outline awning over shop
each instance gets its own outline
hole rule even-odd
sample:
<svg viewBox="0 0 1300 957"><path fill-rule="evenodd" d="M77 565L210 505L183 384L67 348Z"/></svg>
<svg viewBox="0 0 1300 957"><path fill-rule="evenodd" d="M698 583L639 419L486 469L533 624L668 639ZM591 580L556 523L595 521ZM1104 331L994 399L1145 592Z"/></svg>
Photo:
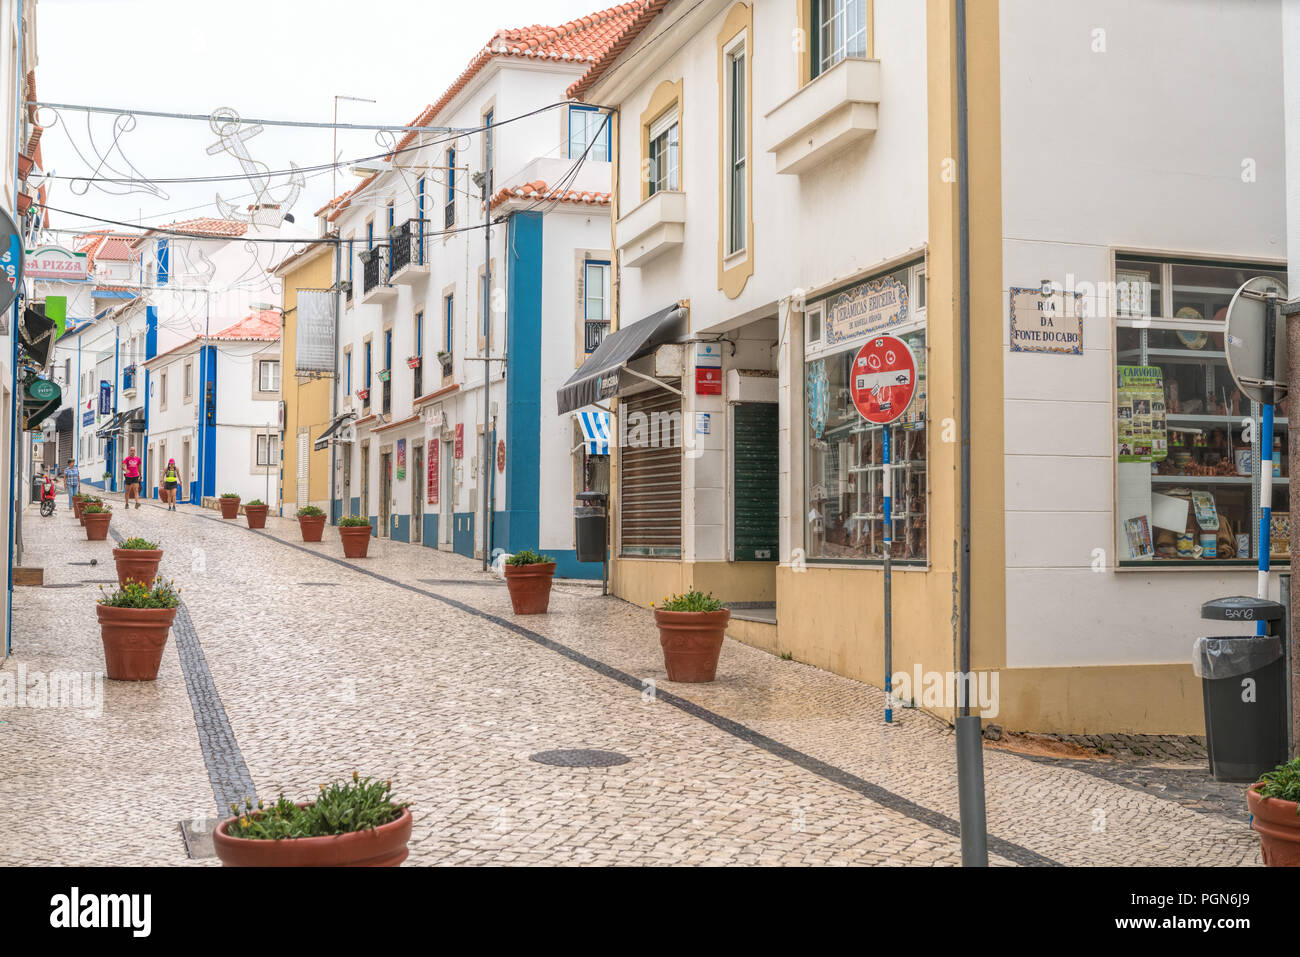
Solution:
<svg viewBox="0 0 1300 957"><path fill-rule="evenodd" d="M342 434L351 421L356 418L356 412L347 412L335 417L314 443L313 449L318 451L326 449L331 443L342 440Z"/></svg>
<svg viewBox="0 0 1300 957"><path fill-rule="evenodd" d="M558 412L564 414L618 394L624 382L626 363L651 353L659 346L680 340L687 334L685 309L674 304L641 320L607 335L600 345L557 392Z"/></svg>
<svg viewBox="0 0 1300 957"><path fill-rule="evenodd" d="M610 413L602 411L583 411L576 414L584 436L584 444L588 453L594 455L608 455L610 440Z"/></svg>
<svg viewBox="0 0 1300 957"><path fill-rule="evenodd" d="M116 413L102 426L96 432L96 436L100 438L106 438L120 431L123 417L123 413Z"/></svg>

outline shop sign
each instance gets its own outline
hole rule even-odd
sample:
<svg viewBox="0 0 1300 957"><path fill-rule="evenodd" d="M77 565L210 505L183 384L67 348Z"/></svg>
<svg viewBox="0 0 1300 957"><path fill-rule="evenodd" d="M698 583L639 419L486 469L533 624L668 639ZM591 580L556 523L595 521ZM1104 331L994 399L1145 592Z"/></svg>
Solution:
<svg viewBox="0 0 1300 957"><path fill-rule="evenodd" d="M426 445L427 473L426 485L427 491L427 505L439 505L439 488L440 470L439 461L441 444L437 429L431 421Z"/></svg>
<svg viewBox="0 0 1300 957"><path fill-rule="evenodd" d="M1037 287L1010 287L1010 352L1031 352L1062 355L1083 355L1083 294L1079 292L1067 293L1053 289L1049 282Z"/></svg>
<svg viewBox="0 0 1300 957"><path fill-rule="evenodd" d="M908 286L891 276L867 281L826 300L824 323L826 344L832 345L868 336L904 322L909 318Z"/></svg>
<svg viewBox="0 0 1300 957"><path fill-rule="evenodd" d="M711 413L696 413L696 434L701 435L705 435L710 434L711 428Z"/></svg>
<svg viewBox="0 0 1300 957"><path fill-rule="evenodd" d="M400 481L406 479L407 465L407 440L403 438L397 440L396 459L396 478Z"/></svg>
<svg viewBox="0 0 1300 957"><path fill-rule="evenodd" d="M17 297L20 277L25 275L24 246L21 237L21 231L12 218L4 209L0 209L0 335L10 335L7 311Z"/></svg>
<svg viewBox="0 0 1300 957"><path fill-rule="evenodd" d="M1156 366L1118 366L1117 371L1117 396L1116 400L1118 455L1119 462L1161 462L1168 455L1168 440L1163 370Z"/></svg>
<svg viewBox="0 0 1300 957"><path fill-rule="evenodd" d="M455 426L454 453L454 458L458 460L463 459L464 447L464 427L463 423L459 423Z"/></svg>
<svg viewBox="0 0 1300 957"><path fill-rule="evenodd" d="M502 439L498 441L496 452L496 464L498 472L503 474L505 469L505 460L506 448L505 441Z"/></svg>
<svg viewBox="0 0 1300 957"><path fill-rule="evenodd" d="M722 359L720 342L697 343L696 350L695 375L695 390L697 395L720 395L722 390Z"/></svg>
<svg viewBox="0 0 1300 957"><path fill-rule="evenodd" d="M891 335L877 336L861 347L854 359L850 375L850 392L853 403L863 417L874 424L888 424L900 418L906 411L916 393L917 377L915 361L910 349L902 339Z"/></svg>
<svg viewBox="0 0 1300 957"><path fill-rule="evenodd" d="M99 391L99 415L107 415L111 414L112 404L112 385L106 381L101 380Z"/></svg>
<svg viewBox="0 0 1300 957"><path fill-rule="evenodd" d="M83 252L74 252L57 245L45 245L32 250L27 250L24 268L25 278L61 281L82 281L88 277L88 263L87 254Z"/></svg>

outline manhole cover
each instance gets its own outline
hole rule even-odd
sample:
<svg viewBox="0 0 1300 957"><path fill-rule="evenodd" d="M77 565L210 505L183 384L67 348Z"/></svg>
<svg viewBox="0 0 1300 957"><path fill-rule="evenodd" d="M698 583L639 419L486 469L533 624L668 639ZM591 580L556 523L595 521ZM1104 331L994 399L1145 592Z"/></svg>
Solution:
<svg viewBox="0 0 1300 957"><path fill-rule="evenodd" d="M593 749L561 749L539 752L530 756L530 760L544 764L563 767L610 767L629 763L630 758L618 752Z"/></svg>

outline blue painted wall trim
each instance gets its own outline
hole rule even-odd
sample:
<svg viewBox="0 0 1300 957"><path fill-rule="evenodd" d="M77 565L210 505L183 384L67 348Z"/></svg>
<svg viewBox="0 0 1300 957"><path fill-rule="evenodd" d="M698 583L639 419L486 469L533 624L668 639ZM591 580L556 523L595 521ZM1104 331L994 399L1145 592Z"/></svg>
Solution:
<svg viewBox="0 0 1300 957"><path fill-rule="evenodd" d="M569 550L559 551L551 549L544 549L545 554L555 559L557 565L555 577L594 580L600 580L603 572L603 565L599 563L580 562L576 559L576 550Z"/></svg>
<svg viewBox="0 0 1300 957"><path fill-rule="evenodd" d="M157 354L158 324L157 308L149 305L146 309L146 333L145 356L146 360L154 358Z"/></svg>
<svg viewBox="0 0 1300 957"><path fill-rule="evenodd" d="M439 515L435 513L430 515L426 513L423 517L423 523L422 544L427 547L436 548L438 544L439 520Z"/></svg>
<svg viewBox="0 0 1300 957"><path fill-rule="evenodd" d="M372 538L378 538L378 529L379 521L377 515L368 516L372 532Z"/></svg>
<svg viewBox="0 0 1300 957"><path fill-rule="evenodd" d="M348 514L351 515L356 515L360 513L360 499L358 495L350 498L350 506Z"/></svg>
<svg viewBox="0 0 1300 957"><path fill-rule="evenodd" d="M331 506L331 524L336 524L342 515L343 503L341 499L333 499Z"/></svg>
<svg viewBox="0 0 1300 957"><path fill-rule="evenodd" d="M198 399L199 403L200 426L198 430L198 479L200 496L215 496L215 470L216 410L218 401L217 386L217 351L215 346L203 346L200 351L200 387ZM209 389L212 409L209 411Z"/></svg>
<svg viewBox="0 0 1300 957"><path fill-rule="evenodd" d="M539 546L541 386L543 251L543 214L525 211L510 216L508 231L507 298L507 397L505 503L506 518L494 544L501 543L510 552Z"/></svg>
<svg viewBox="0 0 1300 957"><path fill-rule="evenodd" d="M410 543L411 517L408 515L396 514L395 518L395 522L390 532L391 540Z"/></svg>

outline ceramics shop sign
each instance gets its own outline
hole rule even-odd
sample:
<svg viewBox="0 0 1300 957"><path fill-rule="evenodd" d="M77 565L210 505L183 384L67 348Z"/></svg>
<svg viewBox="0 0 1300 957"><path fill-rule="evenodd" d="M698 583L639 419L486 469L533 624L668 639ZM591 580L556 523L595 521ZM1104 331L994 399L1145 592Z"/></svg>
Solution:
<svg viewBox="0 0 1300 957"><path fill-rule="evenodd" d="M908 288L891 275L863 283L826 300L824 320L825 340L830 345L868 336L882 331L906 321L909 315Z"/></svg>
<svg viewBox="0 0 1300 957"><path fill-rule="evenodd" d="M427 490L427 505L439 505L439 488L440 468L439 463L441 443L436 429L431 424L426 444L427 470L426 486Z"/></svg>
<svg viewBox="0 0 1300 957"><path fill-rule="evenodd" d="M397 457L396 466L396 477L398 481L405 480L407 471L407 440L404 438L397 440L397 446L396 453Z"/></svg>
<svg viewBox="0 0 1300 957"><path fill-rule="evenodd" d="M455 427L454 454L454 458L458 460L463 459L464 447L464 427L463 423L458 423Z"/></svg>
<svg viewBox="0 0 1300 957"><path fill-rule="evenodd" d="M1031 352L1062 355L1083 355L1083 294L1078 292L1068 293L1053 290L1050 285L1031 288L1010 287L1010 352Z"/></svg>
<svg viewBox="0 0 1300 957"><path fill-rule="evenodd" d="M57 245L45 245L26 252L24 273L27 278L60 281L82 281L88 277L88 267L87 254L83 252L74 252Z"/></svg>
<svg viewBox="0 0 1300 957"><path fill-rule="evenodd" d="M864 344L855 357L850 374L850 391L852 400L859 413L870 422L877 424L888 424L898 419L905 413L915 394L917 383L916 365L910 349L900 338L884 334Z"/></svg>

